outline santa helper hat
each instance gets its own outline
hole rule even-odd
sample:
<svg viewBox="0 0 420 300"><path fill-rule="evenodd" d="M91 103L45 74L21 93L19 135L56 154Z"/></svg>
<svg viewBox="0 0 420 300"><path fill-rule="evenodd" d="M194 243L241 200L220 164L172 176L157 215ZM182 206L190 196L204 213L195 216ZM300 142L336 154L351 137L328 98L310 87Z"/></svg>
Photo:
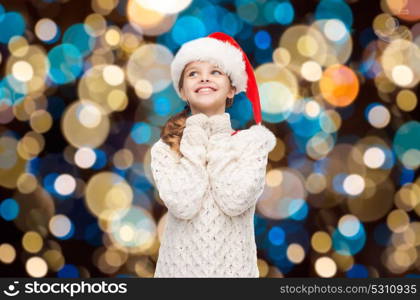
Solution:
<svg viewBox="0 0 420 300"><path fill-rule="evenodd" d="M173 85L180 98L185 101L182 97L178 88L180 78L183 70L188 63L198 60L203 61L207 61L220 67L231 79L232 85L236 87L235 95L241 92L245 92L249 100L252 104L254 119L256 124L261 124L261 109L258 88L252 66L249 61L248 58L237 42L230 35L220 32L215 32L205 37L200 38L184 43L175 56L171 64L171 76L173 81Z"/></svg>

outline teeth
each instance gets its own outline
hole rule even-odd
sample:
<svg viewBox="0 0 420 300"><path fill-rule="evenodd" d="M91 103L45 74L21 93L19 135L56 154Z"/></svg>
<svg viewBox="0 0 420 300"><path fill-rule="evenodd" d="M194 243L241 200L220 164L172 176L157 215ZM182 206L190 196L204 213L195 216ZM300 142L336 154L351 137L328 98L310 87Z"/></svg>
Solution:
<svg viewBox="0 0 420 300"><path fill-rule="evenodd" d="M202 88L198 90L198 92L207 91L212 91L212 89L210 88Z"/></svg>

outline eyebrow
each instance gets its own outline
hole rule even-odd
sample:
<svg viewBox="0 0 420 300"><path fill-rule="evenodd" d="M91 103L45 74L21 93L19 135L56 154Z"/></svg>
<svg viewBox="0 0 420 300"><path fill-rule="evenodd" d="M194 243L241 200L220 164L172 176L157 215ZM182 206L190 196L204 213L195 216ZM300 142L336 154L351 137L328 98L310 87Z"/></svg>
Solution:
<svg viewBox="0 0 420 300"><path fill-rule="evenodd" d="M197 69L197 67L195 66L191 66L187 68L186 67L185 72L191 71L189 70ZM222 71L220 67L216 66L211 67L214 69L218 69L218 70Z"/></svg>

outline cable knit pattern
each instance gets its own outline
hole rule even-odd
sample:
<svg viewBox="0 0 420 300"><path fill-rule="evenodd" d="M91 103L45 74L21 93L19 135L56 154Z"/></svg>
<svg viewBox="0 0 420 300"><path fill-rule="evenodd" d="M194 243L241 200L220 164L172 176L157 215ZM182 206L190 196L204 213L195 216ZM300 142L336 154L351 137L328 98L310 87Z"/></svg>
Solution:
<svg viewBox="0 0 420 300"><path fill-rule="evenodd" d="M160 197L169 210L162 238L154 277L259 277L254 230L254 221L255 205L264 188L268 153L274 148L276 142L274 134L262 125L254 125L231 136L232 130L229 113L225 113L208 117L202 114L196 114L188 117L181 142L181 151L185 156L181 158L160 139L151 149L152 172Z"/></svg>
<svg viewBox="0 0 420 300"><path fill-rule="evenodd" d="M184 157L180 158L176 152L171 150L169 146L160 139L151 149L151 169L160 197L170 212L179 219L191 219L200 209L202 205L202 200L209 186L208 176L205 165L208 140L207 134L203 129L208 118L205 114L195 114L187 119L180 145L180 150Z"/></svg>

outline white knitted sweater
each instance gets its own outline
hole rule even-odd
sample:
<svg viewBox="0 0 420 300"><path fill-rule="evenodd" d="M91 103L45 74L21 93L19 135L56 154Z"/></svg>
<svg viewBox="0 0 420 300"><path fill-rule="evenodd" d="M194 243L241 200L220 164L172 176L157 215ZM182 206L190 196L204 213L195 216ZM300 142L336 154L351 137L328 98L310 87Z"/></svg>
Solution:
<svg viewBox="0 0 420 300"><path fill-rule="evenodd" d="M229 112L208 117L203 112L187 117L180 145L181 157L160 139L151 147L151 170L160 197L168 210L165 229L163 233L154 277L259 277L253 222L256 202L264 190L268 153L274 148L276 141L274 134L263 125L254 125L233 135Z"/></svg>

